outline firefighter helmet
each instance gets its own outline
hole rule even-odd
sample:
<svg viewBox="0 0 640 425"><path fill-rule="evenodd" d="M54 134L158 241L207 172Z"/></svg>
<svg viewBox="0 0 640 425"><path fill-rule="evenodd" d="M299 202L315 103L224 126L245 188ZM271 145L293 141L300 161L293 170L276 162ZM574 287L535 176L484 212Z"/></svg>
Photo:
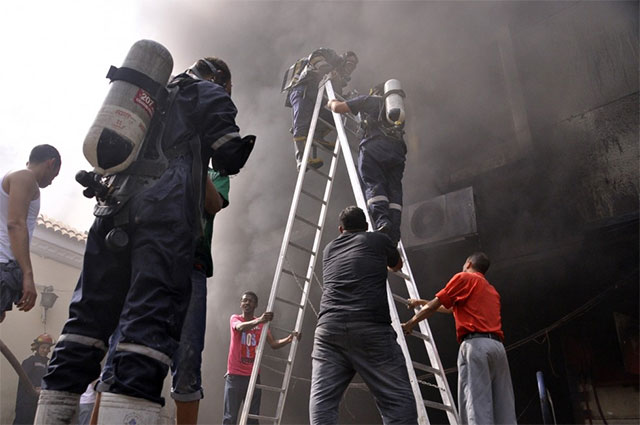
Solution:
<svg viewBox="0 0 640 425"><path fill-rule="evenodd" d="M31 345L31 349L35 351L41 345L54 345L54 341L50 335L46 333L43 333L34 339L33 343Z"/></svg>

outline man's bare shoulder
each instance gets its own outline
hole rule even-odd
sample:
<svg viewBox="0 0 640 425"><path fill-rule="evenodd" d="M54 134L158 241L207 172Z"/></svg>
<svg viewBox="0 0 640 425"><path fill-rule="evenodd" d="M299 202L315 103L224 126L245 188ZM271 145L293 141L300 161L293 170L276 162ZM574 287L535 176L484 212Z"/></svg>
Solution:
<svg viewBox="0 0 640 425"><path fill-rule="evenodd" d="M3 178L2 187L7 194L11 194L12 190L24 191L35 199L39 195L39 190L35 174L28 169L23 169L11 172L10 172Z"/></svg>

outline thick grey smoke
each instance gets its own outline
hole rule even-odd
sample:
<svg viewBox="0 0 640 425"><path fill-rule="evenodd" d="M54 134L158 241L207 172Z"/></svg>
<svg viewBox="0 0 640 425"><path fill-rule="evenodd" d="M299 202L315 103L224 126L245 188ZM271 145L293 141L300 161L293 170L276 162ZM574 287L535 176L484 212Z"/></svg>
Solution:
<svg viewBox="0 0 640 425"><path fill-rule="evenodd" d="M284 96L279 92L283 73L294 61L318 47L330 47L339 52L354 50L361 60L350 84L363 94L372 86L391 77L400 79L407 94L408 123L407 140L409 150L405 180L405 205L439 195L443 186L449 186L452 179L465 180L460 164L477 163L480 169L499 150L520 136L514 133L512 94L500 75L505 74L504 40L540 21L576 7L585 7L585 16L593 16L597 7L584 6L584 2L491 2L255 1L207 2L169 2L160 7L154 1L139 10L147 25L173 53L177 72L204 56L216 55L229 63L233 76L233 97L239 110L238 119L242 132L258 135L256 147L245 169L231 181L230 206L216 217L214 241L215 276L209 283L207 333L207 343L203 359L203 377L206 399L201 405L201 423L217 423L221 419L223 386L229 335L228 316L238 311L239 298L244 290L255 290L261 298L260 313L266 304L296 178L290 132L292 110L284 108ZM346 424L378 421L370 396L352 391L347 395L342 418ZM295 390L290 392L285 418L293 422L306 422L308 382L295 380ZM342 184L336 184L324 240L334 238L338 211L352 202L347 181L341 172ZM294 375L310 378L310 354L315 320L309 311ZM545 78L530 77L520 70L524 85L545 84ZM512 46L516 55L526 56L526 44ZM603 7L623 15L626 5ZM316 287L313 294L317 306L319 292Z"/></svg>

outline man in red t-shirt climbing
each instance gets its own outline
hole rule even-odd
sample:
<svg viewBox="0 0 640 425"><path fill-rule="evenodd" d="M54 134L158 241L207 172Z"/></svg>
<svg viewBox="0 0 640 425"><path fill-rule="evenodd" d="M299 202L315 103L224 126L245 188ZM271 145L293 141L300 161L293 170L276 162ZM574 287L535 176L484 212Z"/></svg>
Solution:
<svg viewBox="0 0 640 425"><path fill-rule="evenodd" d="M408 299L410 309L423 304L423 308L402 326L405 333L409 335L419 322L432 316L436 311L454 314L457 338L460 345L458 356L458 399L461 422L465 424L515 424L516 420L512 385L507 356L502 342L504 337L501 327L500 296L494 287L483 277L490 265L489 257L480 251L468 257L463 266L462 272L454 275L444 288L431 301Z"/></svg>
<svg viewBox="0 0 640 425"><path fill-rule="evenodd" d="M242 295L240 306L243 314L235 314L230 317L230 326L231 336L227 372L225 378L223 424L236 424L239 408L245 397L254 362L256 349L260 340L264 322L273 320L273 312L267 312L256 318L254 313L258 303L258 297L254 292L248 291ZM299 334L295 332L282 339L276 340L272 337L271 333L267 331L267 341L273 349L278 349L292 342L294 337L299 337ZM261 389L255 388L250 407L250 414L259 415L261 393ZM258 424L257 420L249 418L248 423ZM256 383L260 383L259 376Z"/></svg>

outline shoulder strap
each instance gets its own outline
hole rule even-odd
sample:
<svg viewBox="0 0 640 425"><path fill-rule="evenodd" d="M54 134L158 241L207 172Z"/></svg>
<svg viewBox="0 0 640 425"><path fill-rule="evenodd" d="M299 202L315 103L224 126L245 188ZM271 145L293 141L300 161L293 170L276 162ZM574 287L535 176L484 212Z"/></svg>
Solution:
<svg viewBox="0 0 640 425"><path fill-rule="evenodd" d="M164 103L168 93L164 86L160 84L145 74L132 68L124 67L118 68L114 66L111 66L106 77L112 81L122 80L137 86L148 92L152 99L159 104Z"/></svg>

